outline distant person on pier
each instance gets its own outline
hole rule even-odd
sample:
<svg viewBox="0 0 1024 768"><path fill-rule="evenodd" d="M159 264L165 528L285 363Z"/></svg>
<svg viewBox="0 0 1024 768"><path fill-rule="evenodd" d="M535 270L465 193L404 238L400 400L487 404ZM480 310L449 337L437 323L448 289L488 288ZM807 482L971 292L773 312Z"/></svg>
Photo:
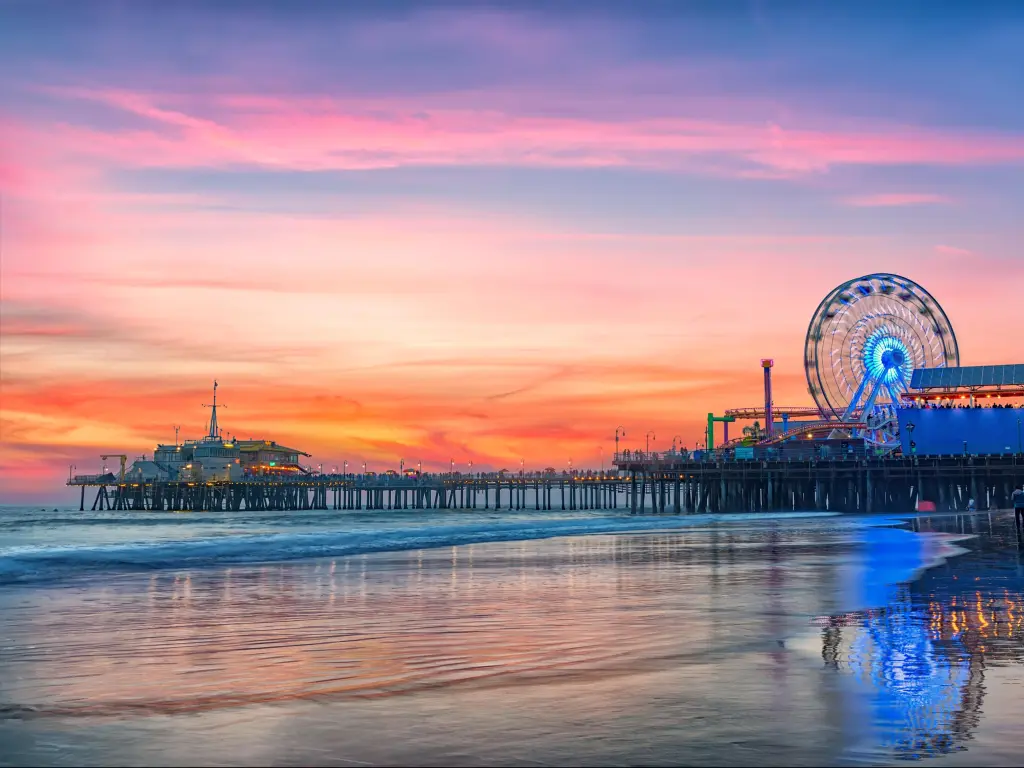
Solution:
<svg viewBox="0 0 1024 768"><path fill-rule="evenodd" d="M1024 525L1024 483L1019 488L1014 491L1011 496L1015 513L1015 523L1019 525Z"/></svg>

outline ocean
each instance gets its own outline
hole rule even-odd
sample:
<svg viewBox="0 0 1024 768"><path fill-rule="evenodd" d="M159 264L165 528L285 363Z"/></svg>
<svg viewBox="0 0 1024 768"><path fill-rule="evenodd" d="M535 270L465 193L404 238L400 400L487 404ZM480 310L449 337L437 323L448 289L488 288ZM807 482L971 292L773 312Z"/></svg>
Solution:
<svg viewBox="0 0 1024 768"><path fill-rule="evenodd" d="M895 764L908 759L971 765L1016 764L1024 750L1024 565L1011 514L867 517L831 514L616 516L614 512L340 511L202 513L100 512L3 506L0 510L0 765L810 765Z"/></svg>

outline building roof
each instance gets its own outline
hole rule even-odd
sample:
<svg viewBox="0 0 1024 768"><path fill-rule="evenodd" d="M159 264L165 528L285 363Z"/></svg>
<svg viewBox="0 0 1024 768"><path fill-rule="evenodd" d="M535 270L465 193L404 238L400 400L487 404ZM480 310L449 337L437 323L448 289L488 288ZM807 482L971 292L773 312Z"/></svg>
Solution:
<svg viewBox="0 0 1024 768"><path fill-rule="evenodd" d="M172 479L175 475L177 471L158 462L150 460L136 460L125 474L128 475L140 473L145 476L154 477L159 477L165 479Z"/></svg>
<svg viewBox="0 0 1024 768"><path fill-rule="evenodd" d="M967 366L943 368L915 369L912 374L910 388L921 390L925 389L948 388L953 389L975 387L1010 386L1024 386L1024 364L1012 364L1008 365Z"/></svg>
<svg viewBox="0 0 1024 768"><path fill-rule="evenodd" d="M256 452L261 450L309 456L311 455L303 451L278 444L274 441L260 440L235 440L234 444L241 452Z"/></svg>

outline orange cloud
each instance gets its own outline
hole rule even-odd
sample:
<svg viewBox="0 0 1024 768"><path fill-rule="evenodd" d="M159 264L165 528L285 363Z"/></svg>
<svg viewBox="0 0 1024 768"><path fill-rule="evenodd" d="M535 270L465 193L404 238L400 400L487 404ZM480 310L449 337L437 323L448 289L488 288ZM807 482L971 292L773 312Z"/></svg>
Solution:
<svg viewBox="0 0 1024 768"><path fill-rule="evenodd" d="M322 384L299 383L285 376L223 381L221 391L228 408L219 416L224 430L239 437L271 437L314 453L314 461L330 465L348 459L352 467L365 460L377 470L396 465L399 458L423 462L427 468L444 469L452 458L461 466L498 467L525 459L529 467L561 466L573 457L576 467L598 463L600 445L610 452L610 434L620 422L638 436L650 425L666 424L661 444L668 445L676 432L685 432L689 443L701 420L680 414L680 404L691 398L705 400L730 379L726 372L690 372L674 366L612 361L551 369L517 360L491 361L488 368L470 359L423 362L404 374L401 367L351 373L336 384L344 394L326 395ZM21 489L39 491L40 477L48 479L52 498L58 496L65 462L91 467L101 452L149 453L154 442L171 440L175 423L183 425L183 436L196 437L203 433L205 412L198 406L209 399L206 383L191 375L154 379L119 377L110 379L10 378L4 382L5 457L1 468L9 494ZM614 391L631 388L639 396L630 403Z"/></svg>

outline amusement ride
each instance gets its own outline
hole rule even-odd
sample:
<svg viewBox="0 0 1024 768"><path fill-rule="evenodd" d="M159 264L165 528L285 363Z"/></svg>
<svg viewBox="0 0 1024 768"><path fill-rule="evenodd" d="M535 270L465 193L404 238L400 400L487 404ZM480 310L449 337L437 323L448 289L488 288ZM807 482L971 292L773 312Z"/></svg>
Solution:
<svg viewBox="0 0 1024 768"><path fill-rule="evenodd" d="M898 442L895 409L899 407L901 394L907 392L913 369L946 367L960 365L957 341L949 319L934 297L914 281L889 273L876 273L843 283L828 294L819 305L810 322L805 343L805 369L810 393L823 416L829 420L860 424L851 431L869 443L894 448Z"/></svg>
<svg viewBox="0 0 1024 768"><path fill-rule="evenodd" d="M777 444L796 437L856 438L885 451L899 446L897 413L915 369L959 366L958 343L948 316L930 293L911 279L889 273L874 273L846 281L832 290L819 304L810 321L805 341L804 368L813 405L788 408L770 405L770 384L766 388L766 407L728 409L725 417L772 419L773 414L783 416L783 430L774 433L770 426L757 444ZM789 429L787 425L789 416L810 418ZM726 444L730 448L742 442L742 437Z"/></svg>

